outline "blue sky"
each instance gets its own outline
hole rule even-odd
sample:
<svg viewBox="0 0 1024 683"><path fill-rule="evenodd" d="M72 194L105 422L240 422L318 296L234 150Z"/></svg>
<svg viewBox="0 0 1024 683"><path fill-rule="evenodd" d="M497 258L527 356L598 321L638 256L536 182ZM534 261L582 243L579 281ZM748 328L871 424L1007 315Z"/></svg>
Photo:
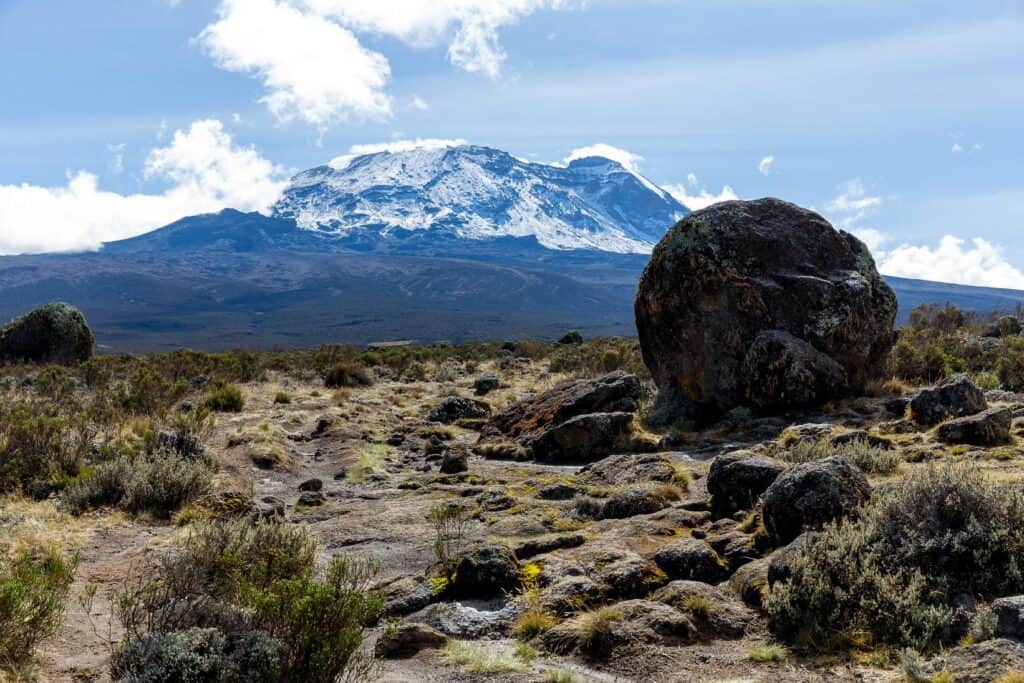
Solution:
<svg viewBox="0 0 1024 683"><path fill-rule="evenodd" d="M0 90L7 95L0 114L0 252L73 249L156 226L166 217L229 205L258 210L271 201L289 173L326 162L354 145L415 138L460 138L540 161L559 161L578 148L602 142L633 153L644 175L700 206L716 196L779 196L814 208L869 240L885 273L1024 289L1024 0L957 2L846 0L719 0L712 2L649 0L106 0L102 2L0 0Z"/></svg>

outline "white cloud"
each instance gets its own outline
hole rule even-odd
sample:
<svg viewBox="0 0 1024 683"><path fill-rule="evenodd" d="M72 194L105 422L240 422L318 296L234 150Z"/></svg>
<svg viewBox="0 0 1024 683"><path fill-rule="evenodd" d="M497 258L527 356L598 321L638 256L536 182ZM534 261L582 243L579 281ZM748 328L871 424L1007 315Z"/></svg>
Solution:
<svg viewBox="0 0 1024 683"><path fill-rule="evenodd" d="M947 234L940 241L937 247L902 245L880 257L879 271L887 275L923 279L957 284L1024 289L1024 273L1009 263L1003 256L999 247L981 238L971 239L972 247L965 247L965 240Z"/></svg>
<svg viewBox="0 0 1024 683"><path fill-rule="evenodd" d="M859 239L864 242L871 252L880 258L885 256L885 252L881 248L890 241L890 236L875 228L854 228L849 231Z"/></svg>
<svg viewBox="0 0 1024 683"><path fill-rule="evenodd" d="M429 109L429 104L421 97L415 94L410 101L410 105L413 109L421 111L425 111Z"/></svg>
<svg viewBox="0 0 1024 683"><path fill-rule="evenodd" d="M758 165L758 171L763 175L768 175L771 173L775 159L774 155L767 155L762 158Z"/></svg>
<svg viewBox="0 0 1024 683"><path fill-rule="evenodd" d="M617 162L627 170L635 174L639 174L639 165L643 160L643 156L603 143L592 145L572 150L562 163L567 164L575 160L590 157L601 157Z"/></svg>
<svg viewBox="0 0 1024 683"><path fill-rule="evenodd" d="M346 154L333 158L328 165L337 170L343 170L355 157L384 152L393 153L411 151L416 149L435 150L459 146L469 144L465 139L418 139L412 140L396 140L388 142L353 145Z"/></svg>
<svg viewBox="0 0 1024 683"><path fill-rule="evenodd" d="M662 186L668 192L677 200L693 212L719 202L740 199L734 190L728 185L723 186L721 191L716 195L703 188L695 194L690 193L685 185L680 184Z"/></svg>
<svg viewBox="0 0 1024 683"><path fill-rule="evenodd" d="M222 0L219 6L219 20L205 28L197 38L221 69L257 74L268 92L262 100L278 119L284 121L299 119L325 130L331 123L347 121L352 115L368 118L382 118L391 114L391 100L384 90L390 76L390 67L384 56L364 48L350 31L326 17L297 7L286 0Z"/></svg>
<svg viewBox="0 0 1024 683"><path fill-rule="evenodd" d="M448 43L448 60L458 68L497 77L507 56L499 41L499 30L538 10L564 8L581 0L219 0L218 20L205 28L196 39L223 70L252 73L261 79L268 93L261 99L281 121L298 119L316 126L322 131L334 123L347 122L352 116L377 120L391 115L392 102L385 90L391 74L388 58L361 45L355 32L391 36L411 46L425 48Z"/></svg>
<svg viewBox="0 0 1024 683"><path fill-rule="evenodd" d="M687 174L687 183L691 186L697 186L699 182L698 177L695 173L691 172Z"/></svg>
<svg viewBox="0 0 1024 683"><path fill-rule="evenodd" d="M951 152L955 154L961 153L965 150L964 149L959 143L954 143L951 148Z"/></svg>
<svg viewBox="0 0 1024 683"><path fill-rule="evenodd" d="M143 233L188 215L216 211L226 207L247 211L265 211L275 202L286 185L281 170L259 155L254 148L235 145L219 120L205 120L194 122L188 131L177 131L169 145L151 151L145 165L145 178L169 181L169 187L162 193L124 195L100 189L97 176L86 171L69 174L67 186L0 185L0 254L33 252L90 250L98 248L102 243Z"/></svg>
<svg viewBox="0 0 1024 683"><path fill-rule="evenodd" d="M827 203L826 208L830 212L846 214L862 215L868 209L879 206L882 202L881 197L867 195L866 189L861 179L855 178L844 183L841 187L841 192L838 196Z"/></svg>

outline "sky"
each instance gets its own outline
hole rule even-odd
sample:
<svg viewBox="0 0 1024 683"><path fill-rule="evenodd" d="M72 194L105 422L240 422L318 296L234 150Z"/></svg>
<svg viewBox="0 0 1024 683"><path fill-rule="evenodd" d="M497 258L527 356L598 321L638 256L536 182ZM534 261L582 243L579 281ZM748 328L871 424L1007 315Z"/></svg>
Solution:
<svg viewBox="0 0 1024 683"><path fill-rule="evenodd" d="M346 154L416 140L467 140L540 162L559 161L593 145L640 171L694 209L721 199L775 196L813 208L869 243L883 274L1024 290L1024 0L925 1L921 0L224 0L0 0L0 217L0 254L80 250L159 227L180 217L225 208L267 211L294 173Z"/></svg>

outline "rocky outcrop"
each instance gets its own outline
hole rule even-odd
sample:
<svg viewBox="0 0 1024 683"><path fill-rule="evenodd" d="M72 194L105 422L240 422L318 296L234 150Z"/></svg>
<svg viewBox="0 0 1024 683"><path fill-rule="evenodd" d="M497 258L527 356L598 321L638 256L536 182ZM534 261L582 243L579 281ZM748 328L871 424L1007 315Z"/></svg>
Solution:
<svg viewBox="0 0 1024 683"><path fill-rule="evenodd" d="M506 591L510 591L518 587L520 580L520 567L512 550L505 545L494 543L489 543L476 548L463 557L457 567L455 584L454 588L459 595L466 597L478 597L499 595Z"/></svg>
<svg viewBox="0 0 1024 683"><path fill-rule="evenodd" d="M994 446L1009 443L1011 439L1010 433L1012 422L1012 412L1010 408L1000 407L986 410L974 415L951 420L940 425L937 434L940 441L951 444L965 444L979 446Z"/></svg>
<svg viewBox="0 0 1024 683"><path fill-rule="evenodd" d="M596 379L583 379L566 382L540 394L514 403L493 416L481 429L480 445L514 442L531 450L537 459L552 462L588 462L604 457L617 450L629 448L634 413L641 394L640 381L636 376L622 372L614 372Z"/></svg>
<svg viewBox="0 0 1024 683"><path fill-rule="evenodd" d="M866 246L850 234L836 230L819 215L778 199L724 202L691 214L675 225L657 245L640 283L634 308L643 357L661 391L656 412L663 420L675 415L719 414L736 406L751 405L768 410L816 404L858 388L877 373L893 339L892 327L896 311L896 297L877 272Z"/></svg>
<svg viewBox="0 0 1024 683"><path fill-rule="evenodd" d="M498 388L500 385L500 381L496 375L489 373L478 376L474 381L474 393L478 396L483 396Z"/></svg>
<svg viewBox="0 0 1024 683"><path fill-rule="evenodd" d="M705 541L694 538L685 538L666 544L653 555L654 563L672 579L691 580L714 584L726 578L729 573L728 565Z"/></svg>
<svg viewBox="0 0 1024 683"><path fill-rule="evenodd" d="M94 349L94 337L82 313L76 308L66 303L58 302L45 305L11 321L0 330L0 362L16 362L49 363L70 364L86 360L92 356Z"/></svg>
<svg viewBox="0 0 1024 683"><path fill-rule="evenodd" d="M987 409L988 405L984 393L969 380L966 375L956 375L945 379L934 386L919 390L910 401L910 418L920 426L931 427L945 420L976 414Z"/></svg>
<svg viewBox="0 0 1024 683"><path fill-rule="evenodd" d="M925 674L934 675L943 672L950 680L954 680L958 683L990 683L1011 672L1024 670L1024 644L1014 640L999 638L972 645L955 647L927 662L923 669Z"/></svg>
<svg viewBox="0 0 1024 683"><path fill-rule="evenodd" d="M716 457L710 466L707 478L707 489L712 498L712 507L715 512L722 515L729 515L740 510L750 509L765 491L786 468L785 463L765 456L758 456L746 451L737 451Z"/></svg>
<svg viewBox="0 0 1024 683"><path fill-rule="evenodd" d="M443 400L436 406L430 410L426 417L427 421L450 424L462 419L474 419L485 418L490 415L491 409L487 403L466 397L450 396Z"/></svg>
<svg viewBox="0 0 1024 683"><path fill-rule="evenodd" d="M424 649L438 649L444 647L448 642L448 637L425 624L413 623L399 625L394 631L385 630L376 643L374 649L374 654L377 658L386 659L400 659L412 657Z"/></svg>
<svg viewBox="0 0 1024 683"><path fill-rule="evenodd" d="M794 466L779 476L765 492L763 503L764 524L779 545L789 543L807 529L816 529L828 522L851 513L870 497L871 489L867 479L860 470L837 457L831 457Z"/></svg>

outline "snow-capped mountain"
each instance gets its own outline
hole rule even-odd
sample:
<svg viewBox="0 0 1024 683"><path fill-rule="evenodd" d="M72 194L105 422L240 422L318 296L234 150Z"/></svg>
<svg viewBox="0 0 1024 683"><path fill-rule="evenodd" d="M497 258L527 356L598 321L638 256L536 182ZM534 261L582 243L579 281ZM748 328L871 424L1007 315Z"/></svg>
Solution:
<svg viewBox="0 0 1024 683"><path fill-rule="evenodd" d="M527 162L500 150L478 146L430 146L344 157L296 175L273 211L274 218L293 219L299 227L324 235L355 239L405 239L412 235L449 239L488 240L499 238L534 238L543 247L558 250L586 249L620 253L647 253L673 223L689 212L684 205L642 176L603 156L577 159L564 166Z"/></svg>

